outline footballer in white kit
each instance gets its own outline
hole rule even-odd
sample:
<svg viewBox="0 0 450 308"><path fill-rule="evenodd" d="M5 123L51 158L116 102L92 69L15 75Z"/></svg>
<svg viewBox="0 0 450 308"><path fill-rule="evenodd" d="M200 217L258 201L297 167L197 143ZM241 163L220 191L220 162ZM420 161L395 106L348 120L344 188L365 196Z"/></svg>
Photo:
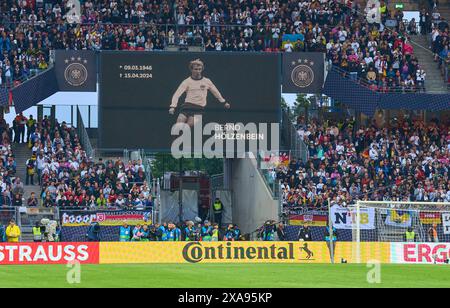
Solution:
<svg viewBox="0 0 450 308"><path fill-rule="evenodd" d="M187 123L191 128L195 123L194 115L202 115L207 103L207 95L209 90L215 96L220 103L224 104L225 109L230 109L230 104L226 102L217 88L210 79L202 76L202 73L204 69L204 63L199 59L190 62L189 67L191 71L191 76L184 80L180 85L172 97L172 101L170 106L169 113L173 115L178 105L180 96L186 92L185 102L180 107L180 111L177 119L177 123Z"/></svg>

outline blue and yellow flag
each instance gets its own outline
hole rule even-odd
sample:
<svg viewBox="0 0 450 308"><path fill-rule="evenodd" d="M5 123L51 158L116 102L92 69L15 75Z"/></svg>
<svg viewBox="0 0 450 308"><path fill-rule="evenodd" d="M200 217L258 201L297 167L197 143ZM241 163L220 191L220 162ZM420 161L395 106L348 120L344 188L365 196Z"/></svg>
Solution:
<svg viewBox="0 0 450 308"><path fill-rule="evenodd" d="M388 211L385 224L391 226L407 228L407 227L411 227L412 223L412 219L411 215L409 211L395 210L388 210Z"/></svg>

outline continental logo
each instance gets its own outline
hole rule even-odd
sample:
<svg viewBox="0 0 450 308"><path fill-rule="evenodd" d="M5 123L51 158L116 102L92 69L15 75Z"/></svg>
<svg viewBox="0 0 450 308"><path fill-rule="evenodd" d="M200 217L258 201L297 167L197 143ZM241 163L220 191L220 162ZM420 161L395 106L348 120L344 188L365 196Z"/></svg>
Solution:
<svg viewBox="0 0 450 308"><path fill-rule="evenodd" d="M184 260L190 263L197 263L208 260L217 260L232 261L247 260L252 261L295 260L299 260L312 261L314 254L305 243L302 247L296 246L292 243L288 243L281 246L276 244L268 245L253 245L248 247L230 242L214 246L205 246L200 242L189 242L184 247L182 253Z"/></svg>

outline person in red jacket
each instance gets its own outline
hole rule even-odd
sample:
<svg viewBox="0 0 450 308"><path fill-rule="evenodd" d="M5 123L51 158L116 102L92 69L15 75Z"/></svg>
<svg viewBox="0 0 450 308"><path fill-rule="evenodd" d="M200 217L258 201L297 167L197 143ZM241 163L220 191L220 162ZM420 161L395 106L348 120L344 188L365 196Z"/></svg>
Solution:
<svg viewBox="0 0 450 308"><path fill-rule="evenodd" d="M21 113L19 113L16 117L15 119L17 127L18 138L16 140L19 144L20 142L21 139L21 143L25 143L25 127L27 120L27 118Z"/></svg>

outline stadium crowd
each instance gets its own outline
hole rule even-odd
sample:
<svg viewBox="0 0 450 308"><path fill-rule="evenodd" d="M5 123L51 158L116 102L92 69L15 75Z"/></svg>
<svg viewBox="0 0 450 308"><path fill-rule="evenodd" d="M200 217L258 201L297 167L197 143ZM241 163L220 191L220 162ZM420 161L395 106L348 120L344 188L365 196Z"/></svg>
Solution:
<svg viewBox="0 0 450 308"><path fill-rule="evenodd" d="M283 203L286 210L307 208L314 209L327 209L329 198L332 204L349 205L355 200L398 201L450 202L450 180L449 176L450 156L450 124L434 122L427 123L409 118L404 120L397 120L381 127L374 122L366 127L356 128L353 120L349 119L341 122L331 121L320 123L314 120L306 125L303 120L299 120L298 133L306 143L309 153L309 161L293 160L288 167L282 167L277 170L277 176L282 182Z"/></svg>
<svg viewBox="0 0 450 308"><path fill-rule="evenodd" d="M262 1L241 0L207 1L141 0L81 1L81 24L68 24L64 17L68 13L67 0L2 0L0 6L0 85L10 86L36 74L50 65L51 53L54 49L127 50L162 50L169 46L204 45L206 51L265 51L269 52L316 51L324 52L330 62L354 79L360 78L364 84L376 91L424 91L426 74L415 57L410 38L418 33L416 21L404 24L402 11L389 12L382 0L382 19L394 18L397 24L389 29L367 22L361 8L351 1L313 0L292 1L288 0ZM277 170L277 178L283 181L283 203L286 208L305 208L326 209L328 200L345 205L355 199L380 200L450 201L450 130L447 124L410 121L399 122L393 127L380 129L374 125L356 129L352 120L341 123L312 121L307 125L299 122L299 133L307 144L310 158L307 162L292 161L289 167ZM82 148L75 129L57 121L53 127L46 116L41 123L19 114L11 127L0 118L1 145L0 150L0 206L28 206L96 208L143 208L153 206L153 199L142 161L93 161ZM440 65L448 66L449 52L448 29L433 27L433 15L422 13L419 23L421 35L432 35L432 48ZM24 184L16 173L17 167L10 142L27 142L33 154L27 162L26 184L39 184L43 188L40 196L33 195L23 201ZM130 233L130 239L150 238L152 233L140 227ZM173 231L169 237L178 237L178 231ZM174 228L167 226L165 232Z"/></svg>
<svg viewBox="0 0 450 308"><path fill-rule="evenodd" d="M56 120L54 127L46 115L40 124L31 117L28 119L21 114L16 117L15 122L22 123L27 126L27 141L20 128L10 129L10 135L4 138L4 144L9 146L4 150L6 154L10 154L10 143L14 131L14 142L27 142L33 156L26 161L26 185L40 184L42 188L41 198L43 207L51 207L55 206L66 207L97 208L144 208L153 206L153 197L146 179L145 168L141 160L124 162L120 159L105 162L100 158L98 162L94 162L92 158L87 156L81 145L75 129L64 122L60 123ZM22 189L16 199L22 200L23 192L23 184L18 177L9 191L2 188L4 198L12 194L13 198L9 205L22 205L20 201L14 202L18 186ZM37 197L33 193L26 201L26 206L36 206L40 205ZM7 158L7 168L14 174L16 168L13 158Z"/></svg>
<svg viewBox="0 0 450 308"><path fill-rule="evenodd" d="M383 22L392 17L397 23L391 28L382 28L377 24L371 24L366 20L364 10L352 1L323 0L319 1L306 0L298 1L285 0L269 1L232 0L226 1L146 1L138 0L122 1L116 0L107 2L95 0L81 1L81 17L78 24L69 24L73 11L67 5L67 0L30 0L22 1L6 0L0 6L0 39L1 83L11 84L16 79L26 78L40 70L48 67L51 51L56 49L125 50L162 50L171 45L181 46L202 45L208 51L321 51L326 53L330 62L348 72L352 78L359 77L374 90L385 91L392 89L407 91L424 90L425 73L414 56L409 36L417 34L419 24L423 35L433 32L439 54L448 49L448 29L440 29L432 27L434 15L423 12L419 23L413 20L405 25L402 11L389 12L385 2L381 1L381 11Z"/></svg>
<svg viewBox="0 0 450 308"><path fill-rule="evenodd" d="M0 206L21 205L21 197L24 191L24 184L17 173L17 164L13 154L11 142L12 142L11 133L12 130L6 122L4 118L0 118L0 125L1 142L0 149L0 189L1 193L0 198Z"/></svg>

